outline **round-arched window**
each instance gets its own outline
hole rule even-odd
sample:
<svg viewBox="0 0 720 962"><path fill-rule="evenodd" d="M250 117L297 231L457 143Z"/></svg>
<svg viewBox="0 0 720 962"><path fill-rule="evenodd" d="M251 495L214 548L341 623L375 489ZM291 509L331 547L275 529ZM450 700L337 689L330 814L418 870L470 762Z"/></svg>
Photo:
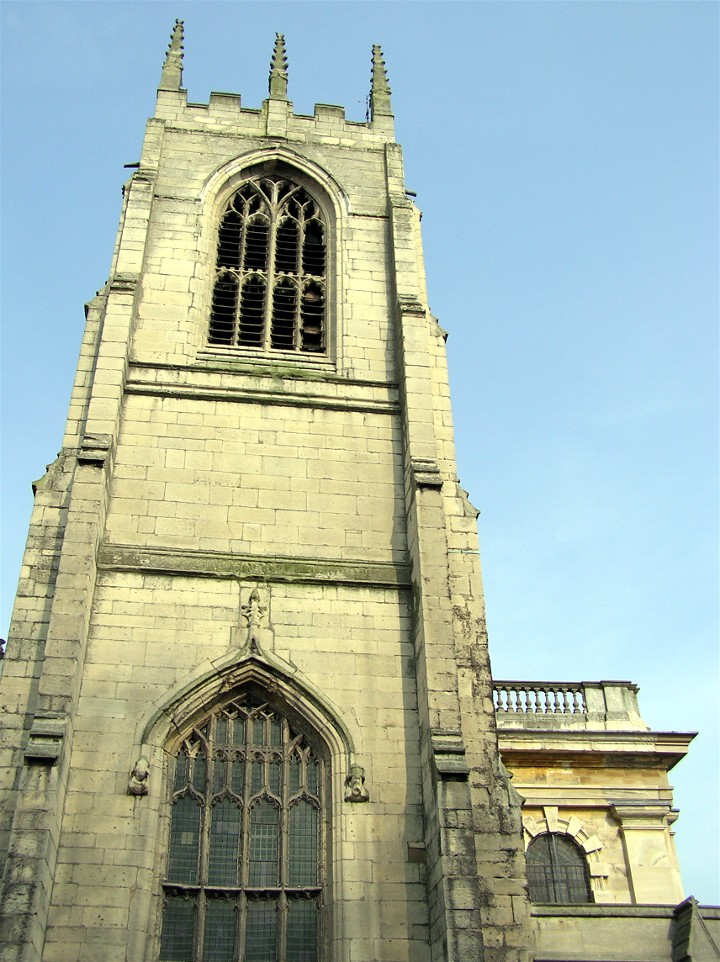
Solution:
<svg viewBox="0 0 720 962"><path fill-rule="evenodd" d="M526 855L530 900L535 903L575 904L592 902L592 895L588 867L584 853L570 836L558 833L547 833L536 836L529 845Z"/></svg>

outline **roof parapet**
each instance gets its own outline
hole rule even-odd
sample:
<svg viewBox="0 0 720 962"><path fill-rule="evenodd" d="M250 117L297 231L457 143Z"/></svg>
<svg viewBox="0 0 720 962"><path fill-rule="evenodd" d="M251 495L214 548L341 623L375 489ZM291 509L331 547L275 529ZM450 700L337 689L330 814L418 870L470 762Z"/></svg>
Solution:
<svg viewBox="0 0 720 962"><path fill-rule="evenodd" d="M588 730L615 730L648 731L649 727L641 717L637 699L638 687L629 681L568 682L518 681L494 680L493 685L496 716L501 727L511 727L515 724L528 729L553 729L580 728Z"/></svg>

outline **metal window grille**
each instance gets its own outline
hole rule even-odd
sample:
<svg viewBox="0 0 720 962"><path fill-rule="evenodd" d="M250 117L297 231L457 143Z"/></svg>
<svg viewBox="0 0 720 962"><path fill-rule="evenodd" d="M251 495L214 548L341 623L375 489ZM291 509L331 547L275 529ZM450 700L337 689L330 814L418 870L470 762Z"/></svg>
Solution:
<svg viewBox="0 0 720 962"><path fill-rule="evenodd" d="M244 696L221 708L185 738L175 760L168 859L160 958L165 962L318 962L321 942L320 924L322 904L322 836L324 783L323 760L304 735L279 711L258 699Z"/></svg>
<svg viewBox="0 0 720 962"><path fill-rule="evenodd" d="M527 852L527 868L530 899L535 903L573 904L593 902L587 863L584 855L574 841L567 836L553 833L536 836L529 845Z"/></svg>
<svg viewBox="0 0 720 962"><path fill-rule="evenodd" d="M220 223L215 278L209 332L209 344L287 352L321 353L325 352L326 250L325 225L318 205L304 188L285 179L266 177L245 183L229 201Z"/></svg>

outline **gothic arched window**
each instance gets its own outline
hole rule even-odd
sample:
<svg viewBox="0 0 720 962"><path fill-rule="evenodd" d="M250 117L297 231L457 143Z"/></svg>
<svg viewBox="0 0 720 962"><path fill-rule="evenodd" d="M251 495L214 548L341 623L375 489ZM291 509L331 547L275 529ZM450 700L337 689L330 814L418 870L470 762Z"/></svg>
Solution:
<svg viewBox="0 0 720 962"><path fill-rule="evenodd" d="M303 187L281 177L263 177L245 183L228 202L220 223L209 335L210 345L320 354L326 351L326 230L320 207Z"/></svg>
<svg viewBox="0 0 720 962"><path fill-rule="evenodd" d="M555 833L537 835L531 842L527 850L527 868L530 900L535 903L575 904L592 902L592 897L587 863L584 854L570 836Z"/></svg>
<svg viewBox="0 0 720 962"><path fill-rule="evenodd" d="M288 962L317 962L319 957L323 867L324 766L321 754L289 719L258 697L242 696L217 710L183 740L175 759L171 819L160 958L164 962L268 962L279 958Z"/></svg>

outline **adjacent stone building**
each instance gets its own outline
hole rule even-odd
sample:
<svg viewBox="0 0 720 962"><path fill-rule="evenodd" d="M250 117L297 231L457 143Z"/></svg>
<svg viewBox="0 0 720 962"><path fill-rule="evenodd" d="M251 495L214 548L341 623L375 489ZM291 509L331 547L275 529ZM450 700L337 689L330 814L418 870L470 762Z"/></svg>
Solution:
<svg viewBox="0 0 720 962"><path fill-rule="evenodd" d="M537 960L653 962L720 959L720 908L700 907L692 897L685 899L671 828L678 817L667 773L684 757L694 734L650 731L639 712L636 686L629 682L559 683L493 681L501 756L522 799L522 823L527 855L527 872Z"/></svg>
<svg viewBox="0 0 720 962"><path fill-rule="evenodd" d="M35 504L2 677L2 850L5 858L0 916L1 962L270 962L457 962L619 957L558 953L552 918L530 908L526 867L549 880L547 902L565 904L556 848L573 844L590 867L582 905L660 900L670 907L682 897L669 827L673 813L665 771L686 749L689 737L652 735L639 720L631 686L603 690L603 716L594 714L592 686L572 686L572 709L529 696L513 682L493 687L487 651L475 512L457 479L443 332L427 306L418 211L405 191L401 150L394 140L390 92L380 49L374 48L368 122L348 122L341 107L318 105L313 116L296 116L288 99L284 41L276 37L267 99L259 110L243 107L237 95L212 94L208 105L188 103L182 84L182 24L176 24L139 164L127 185L109 281L87 308L86 328L62 450L35 487ZM621 771L653 756L645 791L628 799ZM599 780L580 770L599 751L616 760ZM669 907L661 917L664 935L677 926ZM635 848L636 828L658 833ZM559 765L570 781L547 774Z"/></svg>

